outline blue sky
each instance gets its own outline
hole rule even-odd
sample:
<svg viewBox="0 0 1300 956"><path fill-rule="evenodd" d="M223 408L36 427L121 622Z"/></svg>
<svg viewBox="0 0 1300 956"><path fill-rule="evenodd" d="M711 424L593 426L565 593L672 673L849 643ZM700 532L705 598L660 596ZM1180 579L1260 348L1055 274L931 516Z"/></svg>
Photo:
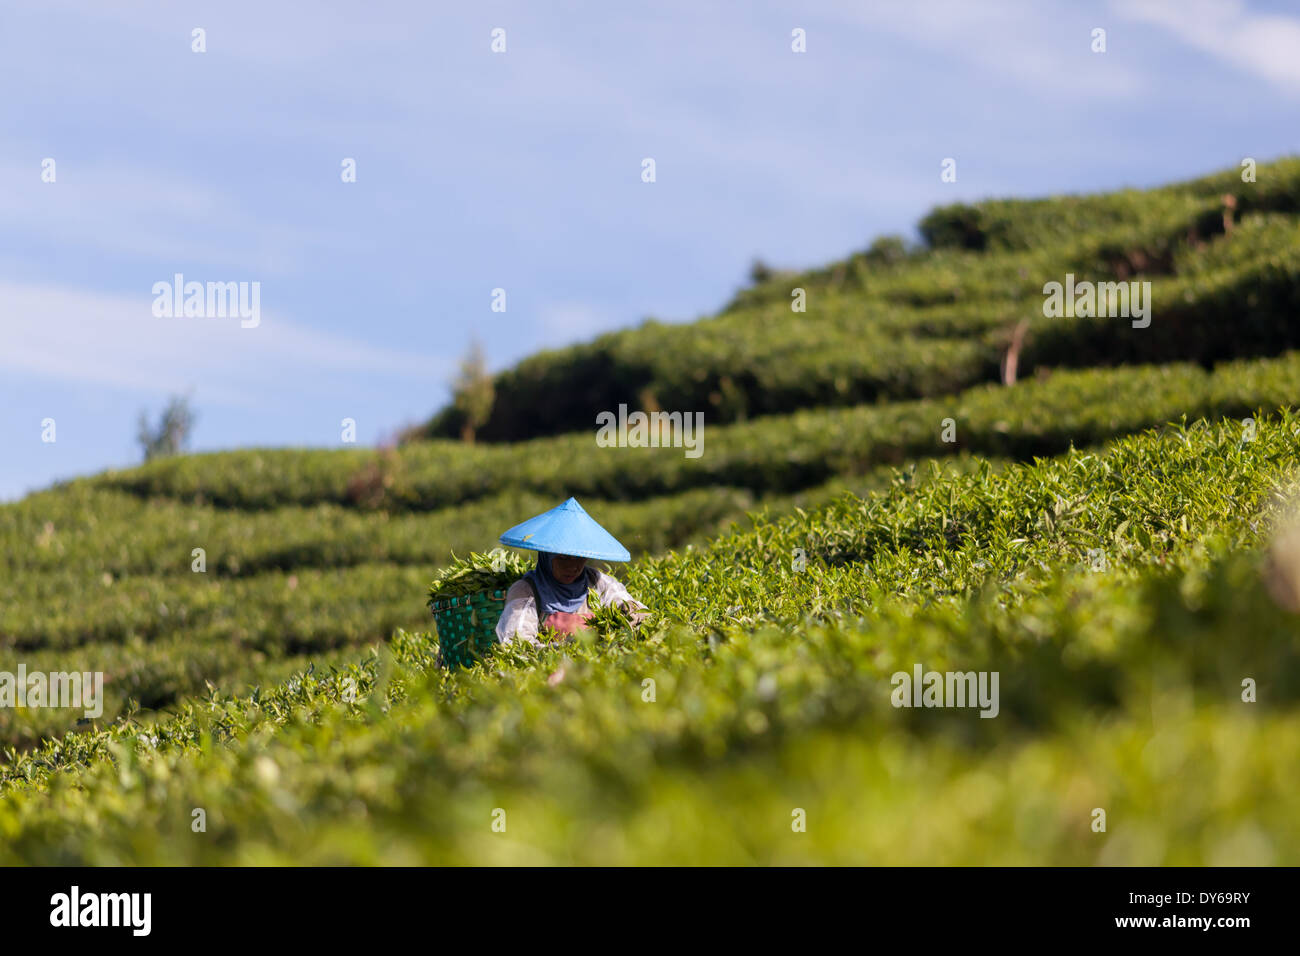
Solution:
<svg viewBox="0 0 1300 956"><path fill-rule="evenodd" d="M880 233L905 232L936 202L1152 185L1297 151L1300 126L1300 12L1293 4L1218 0L1075 2L924 0L841 2L474 3L4 0L0 23L0 498L13 498L57 479L137 462L136 415L188 392L198 413L194 451L253 445L340 445L340 420L353 417L363 445L427 416L445 401L456 359L477 335L497 369L530 354L654 317L685 322L713 312L738 288L755 256L782 267L816 266L859 249ZM234 318L154 318L152 285L180 273L188 280L261 283L261 325L247 329ZM958 182L940 183L942 158L957 158ZM1107 29L1107 52L1090 52L1092 28ZM642 158L656 159L657 182L641 182ZM790 51L793 28L806 30L807 53ZM506 53L491 53L491 30L506 30ZM343 159L356 159L357 182L341 182ZM496 287L507 289L507 312L489 308ZM41 442L43 419L56 420L56 442ZM206 53L191 51L194 27L206 31ZM55 159L56 182L41 182L43 159Z"/></svg>

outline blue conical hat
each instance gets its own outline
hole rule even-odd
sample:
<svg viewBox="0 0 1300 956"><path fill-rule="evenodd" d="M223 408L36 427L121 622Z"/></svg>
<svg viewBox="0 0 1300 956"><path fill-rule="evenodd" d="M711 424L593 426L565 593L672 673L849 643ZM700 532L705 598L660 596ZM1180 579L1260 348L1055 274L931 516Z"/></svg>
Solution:
<svg viewBox="0 0 1300 956"><path fill-rule="evenodd" d="M613 561L630 561L630 555L626 548L587 514L575 498L570 497L567 501L553 509L530 519L506 531L500 538L501 543L511 546L556 554Z"/></svg>

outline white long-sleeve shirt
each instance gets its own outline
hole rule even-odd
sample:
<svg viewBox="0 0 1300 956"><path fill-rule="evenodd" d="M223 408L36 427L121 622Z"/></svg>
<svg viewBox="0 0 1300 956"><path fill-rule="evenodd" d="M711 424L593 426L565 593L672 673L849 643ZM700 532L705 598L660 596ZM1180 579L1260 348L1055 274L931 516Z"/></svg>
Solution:
<svg viewBox="0 0 1300 956"><path fill-rule="evenodd" d="M506 595L506 604L496 626L496 633L500 642L507 645L517 638L535 645L539 645L539 619L532 589L526 580L520 579L511 585ZM644 605L632 598L626 588L616 579L605 573L591 569L596 575L595 589L600 606L621 605L629 609L645 609ZM580 614L589 608L585 600L576 613Z"/></svg>

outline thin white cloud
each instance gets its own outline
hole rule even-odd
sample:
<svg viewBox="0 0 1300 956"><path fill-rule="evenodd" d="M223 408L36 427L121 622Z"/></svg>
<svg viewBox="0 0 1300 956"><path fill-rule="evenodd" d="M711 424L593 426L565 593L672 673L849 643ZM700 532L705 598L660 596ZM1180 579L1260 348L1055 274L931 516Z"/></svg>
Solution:
<svg viewBox="0 0 1300 956"><path fill-rule="evenodd" d="M260 326L242 329L239 318L155 318L152 314L153 295L145 288L139 296L109 295L0 280L0 368L55 382L100 385L161 395L196 388L207 402L257 408L287 389L300 393L328 395L346 377L380 375L394 380L416 382L445 381L452 371L446 359L368 345L356 339L309 329L289 321L274 309L262 309ZM265 307L268 290L263 286L262 302Z"/></svg>
<svg viewBox="0 0 1300 956"><path fill-rule="evenodd" d="M83 164L73 155L54 156L56 179L51 183L41 181L43 156L31 150L32 160L27 166L0 165L0 181L10 185L0 192L0 218L25 236L55 239L63 246L81 246L110 252L116 256L137 256L172 262L183 260L258 272L252 278L302 269L304 249L346 245L344 237L318 229L309 229L272 222L243 207L238 197L169 171L108 164Z"/></svg>
<svg viewBox="0 0 1300 956"><path fill-rule="evenodd" d="M1091 39L1088 29L1070 33L1063 29L1062 7L1025 0L916 0L906 3L846 3L835 8L836 18L857 28L865 28L868 36L892 35L942 57L978 67L981 77L1005 77L1020 84L1028 95L1058 99L1064 96L1076 101L1122 99L1140 92L1145 82L1139 74L1111 60L1105 61L1105 69L1082 72L1071 65L1070 56L1089 52ZM882 36L876 43L890 42Z"/></svg>
<svg viewBox="0 0 1300 956"><path fill-rule="evenodd" d="M1175 3L1158 0L1112 0L1111 9L1117 15L1130 21L1147 23L1164 29L1186 44L1249 74L1265 79L1280 89L1293 95L1300 94L1300 18L1251 12L1241 0L1181 0Z"/></svg>

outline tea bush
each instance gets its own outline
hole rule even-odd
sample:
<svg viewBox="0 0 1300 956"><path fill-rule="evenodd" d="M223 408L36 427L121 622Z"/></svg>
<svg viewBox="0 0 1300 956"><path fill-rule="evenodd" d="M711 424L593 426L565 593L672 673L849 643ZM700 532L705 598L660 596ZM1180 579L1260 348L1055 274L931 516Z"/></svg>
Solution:
<svg viewBox="0 0 1300 956"><path fill-rule="evenodd" d="M598 448L593 433L540 439L519 445L469 446L447 442L416 443L401 450L403 479L388 490L385 506L392 511L433 511L513 492L558 499L573 495L608 501L638 501L699 488L744 489L755 495L792 493L838 476L866 474L876 467L965 450L987 455L1023 458L1057 453L1178 418L1248 414L1252 409L1289 403L1300 393L1300 353L1274 359L1220 363L1212 372L1187 364L1057 372L1039 381L1027 380L1010 389L983 385L946 398L805 411L706 429L702 456L690 459L674 448ZM357 460L352 453L283 450L187 456L87 480L93 487L244 509L343 501L347 475ZM943 420L951 417L956 425L955 442L943 441ZM1152 330L1129 330L1135 336Z"/></svg>
<svg viewBox="0 0 1300 956"><path fill-rule="evenodd" d="M288 484L311 472L300 465L317 452L235 453L173 460L161 474L154 467L72 483L0 509L0 641L13 654L111 674L105 719L112 719L134 698L147 710L171 707L212 683L235 693L291 662L337 660L348 651L385 638L396 628L418 629L430 620L422 600L413 599L450 555L490 547L504 528L576 491L592 513L639 556L706 542L757 508L776 515L823 504L842 492L886 488L900 465L915 483L930 480L929 472L910 463L944 453L944 474L966 474L986 460L1023 459L1096 443L1185 414L1242 416L1286 403L1300 393L1300 356L1224 364L1210 373L1190 365L1062 373L1011 388L980 387L948 403L940 400L803 413L710 431L705 459L691 461L668 449L601 449L570 438L546 439L520 449L451 447L442 459L426 459L424 445L403 449L401 470L411 483L389 489L405 503L418 504L421 496L490 492L469 462L517 486L431 511L373 511L336 503L242 510L208 504L214 485L263 505L284 471ZM0 717L0 741L25 745L75 725L75 714L25 711ZM182 492L177 479L202 481L193 498L137 495L118 486L143 474L157 491ZM635 496L638 500L613 502L586 494L592 488ZM206 573L191 572L193 548L206 549ZM955 442L940 441L940 422L953 418ZM538 464L523 472L512 466L520 455Z"/></svg>
<svg viewBox="0 0 1300 956"><path fill-rule="evenodd" d="M178 457L60 485L0 510L0 669L103 671L104 716L78 724L79 711L3 707L0 717L0 864L496 863L826 863L1293 864L1300 860L1300 814L1292 776L1300 754L1300 531L1295 530L1300 356L1295 347L1300 160L1281 160L1245 185L1235 170L1158 190L1026 202L994 201L934 211L927 250L886 244L794 278L773 270L714 317L685 327L654 323L532 358L498 376L495 434L517 444L414 441L397 450L256 450ZM574 494L635 556L617 575L655 613L638 627L607 608L571 643L501 648L473 668L446 673L425 603L431 578L454 590L485 583L463 579L505 528ZM593 412L620 403L707 410L704 453L595 446ZM1153 325L1042 316L1042 284L1072 271L1080 278L1151 281ZM996 719L965 708L894 708L892 675L915 667L1000 674ZM1015 328L1024 333L1016 386L992 385ZM491 583L506 584L533 564L514 553ZM809 292L809 312L790 312L792 285ZM1108 810L1109 832L1090 830L1094 807ZM206 809L207 831L192 830L194 807Z"/></svg>
<svg viewBox="0 0 1300 956"><path fill-rule="evenodd" d="M593 410L653 404L662 409L704 411L717 424L818 406L938 396L997 379L1008 332L1021 320L1042 320L1043 285L1071 272L1088 281L1162 279L1152 326L1142 335L1126 335L1116 320L1107 325L1047 322L1042 334L1066 333L1041 347L1036 360L1053 367L1178 360L1203 361L1266 354L1300 346L1292 326L1294 273L1300 254L1295 229L1300 208L1300 158L1259 165L1256 183L1242 183L1239 169L1158 189L1031 200L997 200L939 208L920 221L931 248L889 262L865 251L841 262L792 276L779 275L743 292L717 316L686 324L647 323L576 346L538 353L495 377L496 406L480 438L510 442L591 428ZM1224 196L1231 195L1238 227L1265 218L1291 225L1266 253L1274 268L1258 269L1256 237L1246 228L1224 235ZM1235 251L1219 253L1221 277L1209 288L1194 280L1187 263L1206 247ZM449 410L434 416L424 431L428 437L456 437L456 416ZM964 320L948 322L938 337L930 310L954 309ZM805 289L807 312L792 312L792 289ZM1247 314L1253 322L1234 336L1215 332L1236 327ZM1266 286L1253 301L1231 295L1248 295L1256 282ZM987 340L982 332L1000 324L1004 333ZM929 327L923 344L908 331Z"/></svg>
<svg viewBox="0 0 1300 956"><path fill-rule="evenodd" d="M916 863L1294 863L1300 856L1300 816L1290 772L1300 754L1298 616L1278 603L1269 542L1291 517L1296 442L1300 419L1287 413L1260 420L1254 439L1243 442L1238 422L1198 423L995 473L942 476L916 489L903 477L891 490L757 525L711 546L635 563L627 580L664 606L663 623L638 635L616 629L559 647L503 649L488 662L451 676L433 666L437 645L425 634L403 632L361 661L240 697L212 694L147 729L128 722L9 756L0 775L0 859L7 863ZM998 670L1003 677L999 717L985 721L970 709L894 709L890 675L920 662L932 670ZM801 572L788 567L790 545L803 542L811 559ZM1109 556L1105 571L1092 570L1085 557L1099 541ZM1242 703L1241 679L1259 679L1260 704ZM1107 808L1109 832L1090 832L1092 807ZM207 832L193 832L191 808L206 809ZM807 813L807 833L791 832L792 809ZM506 832L492 831L493 811L506 812Z"/></svg>

